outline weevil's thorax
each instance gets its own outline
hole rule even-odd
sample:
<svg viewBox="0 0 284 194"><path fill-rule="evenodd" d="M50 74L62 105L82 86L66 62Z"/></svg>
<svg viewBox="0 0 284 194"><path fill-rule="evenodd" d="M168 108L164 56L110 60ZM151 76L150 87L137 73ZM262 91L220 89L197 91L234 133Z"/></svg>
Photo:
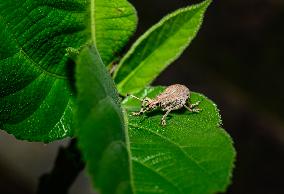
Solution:
<svg viewBox="0 0 284 194"><path fill-rule="evenodd" d="M162 110L166 111L167 110L174 110L182 108L186 103L187 100L190 96L190 92L188 88L186 86L178 84L174 84L176 85L172 85L166 88L164 92L157 96L153 101L157 103L158 103Z"/></svg>

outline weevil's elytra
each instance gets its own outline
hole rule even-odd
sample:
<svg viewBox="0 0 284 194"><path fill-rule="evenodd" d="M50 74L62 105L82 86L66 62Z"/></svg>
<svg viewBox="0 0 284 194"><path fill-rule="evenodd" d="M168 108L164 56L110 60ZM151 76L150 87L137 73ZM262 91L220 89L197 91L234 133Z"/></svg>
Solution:
<svg viewBox="0 0 284 194"><path fill-rule="evenodd" d="M131 95L133 97L141 101L142 103L142 107L140 111L138 112L134 112L133 115L140 115L146 112L153 110L157 108L161 108L162 111L166 111L161 120L161 125L166 125L166 118L169 113L173 110L177 110L182 108L184 107L191 112L198 112L202 109L196 108L195 107L201 102L199 102L192 104L188 104L187 106L187 101L190 97L190 91L186 86L179 84L175 84L170 86L169 86L160 94L153 99L151 99L147 97L143 99L139 99L138 97Z"/></svg>

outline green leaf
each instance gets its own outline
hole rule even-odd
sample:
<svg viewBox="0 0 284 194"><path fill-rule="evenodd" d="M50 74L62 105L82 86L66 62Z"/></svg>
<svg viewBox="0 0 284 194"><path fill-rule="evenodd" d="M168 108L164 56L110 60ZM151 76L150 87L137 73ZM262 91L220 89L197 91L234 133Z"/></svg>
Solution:
<svg viewBox="0 0 284 194"><path fill-rule="evenodd" d="M136 13L132 6L125 0L95 0L86 1L80 0L50 0L46 1L42 0L37 1L29 0L0 0L0 89L0 128L14 135L19 139L23 139L31 141L42 141L47 142L73 135L72 127L73 123L72 107L74 103L73 92L70 87L69 80L74 64L70 59L68 51L75 51L87 42L92 41L97 43L103 54L104 60L109 62L115 58L114 54L122 48L134 30L136 25ZM108 35L111 40L115 36L118 40L111 43L106 41ZM106 18L107 13L112 18Z"/></svg>
<svg viewBox="0 0 284 194"><path fill-rule="evenodd" d="M73 97L67 78L69 65L72 65L65 54L66 47L72 47L76 48L85 43L87 39L86 27L85 23L86 17L85 10L86 4L81 1L72 1L68 2L58 1L52 1L0 0L0 89L0 128L14 135L19 139L23 139L33 141L42 141L47 142L66 137L71 135Z"/></svg>
<svg viewBox="0 0 284 194"><path fill-rule="evenodd" d="M128 110L128 130L130 142L131 173L135 194L153 194L157 193L180 194L211 194L224 191L230 182L235 154L231 139L227 133L220 127L221 123L221 118L215 104L203 95L196 93L192 93L190 100L191 103L201 101L199 107L203 110L199 113L191 113L186 110L173 111L167 118L167 124L164 128L160 123L163 112L157 111L152 112L143 116L132 116L131 112L139 110L141 106L138 100L131 98L127 98L123 103L124 107ZM137 96L143 98L147 96L152 98L163 91L164 87L157 87L155 88L148 88L137 94Z"/></svg>
<svg viewBox="0 0 284 194"><path fill-rule="evenodd" d="M129 175L128 154L125 143L125 127L123 113L120 104L118 95L116 91L114 83L102 62L98 53L94 47L84 49L77 60L76 73L76 86L78 93L78 108L76 116L78 132L77 130L78 143L87 165L88 170L92 178L94 184L101 194L122 194L131 193L131 189L129 181Z"/></svg>
<svg viewBox="0 0 284 194"><path fill-rule="evenodd" d="M114 76L115 81L117 84L119 93L125 95L128 93L138 92L148 85L170 64L176 59L178 58L193 39L197 33L201 25L203 19L204 13L212 0L207 0L200 4L180 9L169 15L164 18L150 29L136 41L132 47L121 61Z"/></svg>
<svg viewBox="0 0 284 194"><path fill-rule="evenodd" d="M136 29L137 21L137 16L136 11L128 1L124 0L94 0L95 4L95 11L93 12L95 17L94 23L96 27L95 28L95 33L94 35L96 40L95 42L99 51L104 64L108 65L110 63L117 57L122 48L126 45L130 37Z"/></svg>

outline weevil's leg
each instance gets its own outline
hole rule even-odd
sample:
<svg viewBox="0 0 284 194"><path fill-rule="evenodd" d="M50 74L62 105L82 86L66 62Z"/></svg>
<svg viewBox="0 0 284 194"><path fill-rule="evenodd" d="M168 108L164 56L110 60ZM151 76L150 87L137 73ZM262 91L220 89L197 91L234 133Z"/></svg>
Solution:
<svg viewBox="0 0 284 194"><path fill-rule="evenodd" d="M192 112L192 109L189 107L185 105L184 106L188 111Z"/></svg>
<svg viewBox="0 0 284 194"><path fill-rule="evenodd" d="M112 76L113 75L118 66L118 64L112 64L111 69L110 67L109 72Z"/></svg>
<svg viewBox="0 0 284 194"><path fill-rule="evenodd" d="M148 97L146 97L142 100L147 101L152 101L152 99Z"/></svg>
<svg viewBox="0 0 284 194"><path fill-rule="evenodd" d="M131 94L126 96L129 96L138 100L142 102L143 100Z"/></svg>
<svg viewBox="0 0 284 194"><path fill-rule="evenodd" d="M137 116L142 114L146 112L147 110L143 108L141 108L139 112L133 112L132 115Z"/></svg>
<svg viewBox="0 0 284 194"><path fill-rule="evenodd" d="M164 127L166 124L166 119L167 115L171 112L171 108L170 110L167 110L167 111L163 116L161 120L161 123Z"/></svg>
<svg viewBox="0 0 284 194"><path fill-rule="evenodd" d="M203 109L197 108L191 108L191 106L189 107L185 105L184 106L185 108L191 112L196 112L197 113L201 111Z"/></svg>
<svg viewBox="0 0 284 194"><path fill-rule="evenodd" d="M195 102L197 103L191 104L190 105L191 110L192 109L200 104L200 101Z"/></svg>

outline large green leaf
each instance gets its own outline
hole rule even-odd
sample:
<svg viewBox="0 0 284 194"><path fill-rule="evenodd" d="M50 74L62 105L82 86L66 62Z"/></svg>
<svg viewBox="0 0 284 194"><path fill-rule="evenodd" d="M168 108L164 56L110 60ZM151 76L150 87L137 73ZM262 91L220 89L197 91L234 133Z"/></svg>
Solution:
<svg viewBox="0 0 284 194"><path fill-rule="evenodd" d="M68 59L65 55L65 49L68 47L78 47L86 42L87 37L85 21L87 19L85 12L86 3L80 2L46 1L0 0L0 38L1 42L0 47L0 86L1 90L0 99L0 127L20 139L25 139L35 141L44 141L46 142L71 135L71 128L72 122L71 107L73 103L71 90L67 81L67 75Z"/></svg>
<svg viewBox="0 0 284 194"><path fill-rule="evenodd" d="M212 0L207 0L200 4L180 9L169 15L164 18L150 29L136 41L132 47L121 61L114 76L115 81L118 85L118 92L124 94L137 92L149 84L171 63L178 58L196 35L202 23L204 12Z"/></svg>
<svg viewBox="0 0 284 194"><path fill-rule="evenodd" d="M70 47L76 49L90 41L96 42L107 63L115 58L114 54L120 50L134 30L136 25L136 13L132 6L125 0L87 0L41 0L37 1L31 0L0 0L0 117L0 128L14 135L18 138L33 141L42 141L47 142L73 135L72 134L72 105L74 104L72 88L70 88L68 79L72 73L72 69L73 63L66 54L66 50ZM107 36L109 39L118 38L110 44L107 40Z"/></svg>
<svg viewBox="0 0 284 194"><path fill-rule="evenodd" d="M101 194L122 194L131 193L131 189L129 179L129 175L128 154L125 143L125 127L122 109L120 107L119 97L116 91L114 83L102 62L99 55L94 47L84 49L77 60L76 71L76 86L78 94L78 108L76 116L78 130L77 134L79 146L82 152L87 165L88 170L92 178L94 184Z"/></svg>
<svg viewBox="0 0 284 194"><path fill-rule="evenodd" d="M228 134L220 127L221 123L221 118L215 104L201 94L193 93L190 101L193 103L201 100L199 107L203 110L199 113L191 113L186 110L173 111L167 119L167 124L164 128L160 123L162 112L156 111L143 116L132 116L131 112L139 110L141 106L139 101L132 98L128 98L123 102L124 106L128 111L128 130L130 142L131 171L132 183L136 194L154 194L158 193L169 194L211 194L224 191L229 184L235 157L235 151L232 145L232 141ZM152 98L164 90L163 86L154 88L148 88L137 94L137 96L143 98L147 96Z"/></svg>

